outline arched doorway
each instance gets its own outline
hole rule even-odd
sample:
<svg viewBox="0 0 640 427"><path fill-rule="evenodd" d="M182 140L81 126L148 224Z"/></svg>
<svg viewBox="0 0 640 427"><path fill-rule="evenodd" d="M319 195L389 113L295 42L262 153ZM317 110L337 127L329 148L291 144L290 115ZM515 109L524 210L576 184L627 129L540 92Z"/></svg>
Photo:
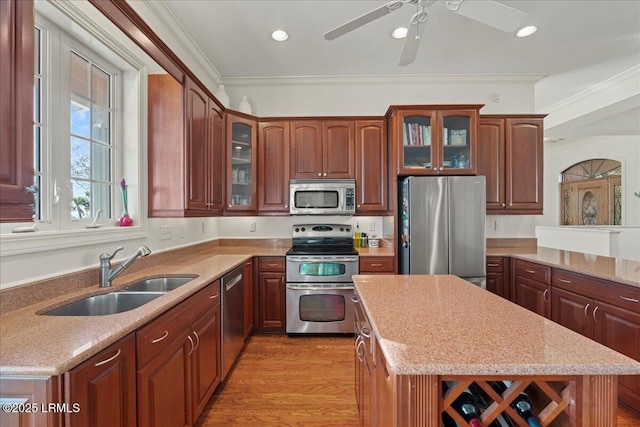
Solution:
<svg viewBox="0 0 640 427"><path fill-rule="evenodd" d="M561 197L561 214L560 221L561 225L621 225L622 215L621 197L622 193L621 178L621 165L619 161L607 159L590 159L571 166L561 173L560 193Z"/></svg>

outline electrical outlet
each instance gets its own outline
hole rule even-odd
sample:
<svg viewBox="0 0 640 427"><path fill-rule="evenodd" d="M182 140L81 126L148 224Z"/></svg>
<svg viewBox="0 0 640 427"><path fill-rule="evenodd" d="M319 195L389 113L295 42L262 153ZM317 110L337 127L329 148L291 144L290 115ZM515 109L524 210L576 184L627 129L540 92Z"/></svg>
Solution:
<svg viewBox="0 0 640 427"><path fill-rule="evenodd" d="M256 230L256 223L255 221L251 221L250 224L249 231L251 232L255 232Z"/></svg>
<svg viewBox="0 0 640 427"><path fill-rule="evenodd" d="M179 238L181 238L181 239L185 237L184 224L179 224Z"/></svg>
<svg viewBox="0 0 640 427"><path fill-rule="evenodd" d="M201 227L202 225L202 233L205 234L206 234L207 230L207 226L206 222L203 221Z"/></svg>
<svg viewBox="0 0 640 427"><path fill-rule="evenodd" d="M160 240L168 240L172 239L172 226L170 225L164 225L160 227Z"/></svg>
<svg viewBox="0 0 640 427"><path fill-rule="evenodd" d="M369 224L369 231L375 231L375 221L371 221Z"/></svg>
<svg viewBox="0 0 640 427"><path fill-rule="evenodd" d="M494 225L495 232L496 231L503 231L503 221L501 220L495 220Z"/></svg>

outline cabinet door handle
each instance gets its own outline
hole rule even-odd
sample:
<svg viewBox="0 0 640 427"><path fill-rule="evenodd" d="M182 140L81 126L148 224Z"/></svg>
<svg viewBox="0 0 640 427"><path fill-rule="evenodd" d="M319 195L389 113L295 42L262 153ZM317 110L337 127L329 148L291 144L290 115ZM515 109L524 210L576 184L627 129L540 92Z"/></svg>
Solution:
<svg viewBox="0 0 640 427"><path fill-rule="evenodd" d="M488 267L499 267L499 264L491 263L487 264Z"/></svg>
<svg viewBox="0 0 640 427"><path fill-rule="evenodd" d="M154 340L152 340L152 344L158 343L159 342L165 339L169 334L169 332L168 331L164 331L164 333L161 337Z"/></svg>
<svg viewBox="0 0 640 427"><path fill-rule="evenodd" d="M324 174L323 172L323 176L326 177L327 175L326 171Z"/></svg>
<svg viewBox="0 0 640 427"><path fill-rule="evenodd" d="M585 318L589 319L588 314L588 309L590 306L589 302L588 305L587 303L584 309L584 312Z"/></svg>
<svg viewBox="0 0 640 427"><path fill-rule="evenodd" d="M442 167L440 167L439 170L442 171L445 169Z"/></svg>
<svg viewBox="0 0 640 427"><path fill-rule="evenodd" d="M360 335L356 338L355 345L355 349L356 355L360 362L364 362L362 361L364 360L360 353L360 347L363 343L362 337Z"/></svg>
<svg viewBox="0 0 640 427"><path fill-rule="evenodd" d="M228 207L231 208L232 206L233 205L229 204Z"/></svg>
<svg viewBox="0 0 640 427"><path fill-rule="evenodd" d="M501 206L503 207L506 207L506 204L504 203L503 202Z"/></svg>
<svg viewBox="0 0 640 427"><path fill-rule="evenodd" d="M545 289L544 293L543 294L543 298L545 302L548 302L548 297L549 289Z"/></svg>
<svg viewBox="0 0 640 427"><path fill-rule="evenodd" d="M289 207L287 203L286 205L285 203L284 208L288 208Z"/></svg>
<svg viewBox="0 0 640 427"><path fill-rule="evenodd" d="M597 322L598 320L596 316L596 314L599 308L599 306L596 306L594 309L592 316L594 320L595 321Z"/></svg>
<svg viewBox="0 0 640 427"><path fill-rule="evenodd" d="M361 333L365 338L369 338L371 337L370 332L370 330L366 327L362 327L361 329Z"/></svg>
<svg viewBox="0 0 640 427"><path fill-rule="evenodd" d="M121 353L121 349L118 349L118 350L115 355L105 360L95 363L94 367L98 367L107 363L117 358Z"/></svg>
<svg viewBox="0 0 640 427"><path fill-rule="evenodd" d="M564 283L570 284L573 283L569 280L567 280L559 278L558 281Z"/></svg>
<svg viewBox="0 0 640 427"><path fill-rule="evenodd" d="M354 303L359 303L359 299L358 297L354 295L354 296L351 297L351 301Z"/></svg>
<svg viewBox="0 0 640 427"><path fill-rule="evenodd" d="M198 348L200 343L200 339L199 336L196 331L193 331L194 334L196 338L196 342L194 350Z"/></svg>
<svg viewBox="0 0 640 427"><path fill-rule="evenodd" d="M525 272L532 274L534 274L537 272L534 270L525 269Z"/></svg>
<svg viewBox="0 0 640 427"><path fill-rule="evenodd" d="M191 344L191 349L188 354L189 355L191 355L195 349L194 342L190 335L187 336L187 337Z"/></svg>
<svg viewBox="0 0 640 427"><path fill-rule="evenodd" d="M620 298L624 300L629 302L638 303L639 301L639 300L635 298L631 298L620 295L619 296Z"/></svg>
<svg viewBox="0 0 640 427"><path fill-rule="evenodd" d="M318 173L319 178L321 176L323 175L320 173Z"/></svg>
<svg viewBox="0 0 640 427"><path fill-rule="evenodd" d="M209 299L214 299L218 297L220 295L217 293L209 297Z"/></svg>

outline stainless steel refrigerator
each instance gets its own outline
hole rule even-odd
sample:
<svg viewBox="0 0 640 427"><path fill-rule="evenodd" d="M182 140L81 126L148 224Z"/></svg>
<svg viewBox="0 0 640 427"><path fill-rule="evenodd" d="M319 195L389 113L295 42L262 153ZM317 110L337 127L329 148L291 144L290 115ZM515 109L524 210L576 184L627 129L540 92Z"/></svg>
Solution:
<svg viewBox="0 0 640 427"><path fill-rule="evenodd" d="M485 219L486 213L485 176L452 176L450 177L407 177L399 183L399 262L401 274L454 274L485 288L486 269L485 250Z"/></svg>

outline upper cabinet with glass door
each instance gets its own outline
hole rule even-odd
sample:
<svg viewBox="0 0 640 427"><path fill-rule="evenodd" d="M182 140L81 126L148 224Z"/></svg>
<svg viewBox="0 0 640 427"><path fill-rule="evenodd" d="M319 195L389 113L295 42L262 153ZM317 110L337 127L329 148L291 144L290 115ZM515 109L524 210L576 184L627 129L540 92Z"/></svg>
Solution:
<svg viewBox="0 0 640 427"><path fill-rule="evenodd" d="M227 198L226 211L253 213L257 211L256 183L257 173L256 169L257 153L256 149L257 135L257 122L249 116L242 115L232 112L228 112L227 117Z"/></svg>
<svg viewBox="0 0 640 427"><path fill-rule="evenodd" d="M474 175L476 170L476 145L478 120L480 105L427 105L423 106L391 106L386 117L391 121L389 127L397 152L397 175Z"/></svg>

